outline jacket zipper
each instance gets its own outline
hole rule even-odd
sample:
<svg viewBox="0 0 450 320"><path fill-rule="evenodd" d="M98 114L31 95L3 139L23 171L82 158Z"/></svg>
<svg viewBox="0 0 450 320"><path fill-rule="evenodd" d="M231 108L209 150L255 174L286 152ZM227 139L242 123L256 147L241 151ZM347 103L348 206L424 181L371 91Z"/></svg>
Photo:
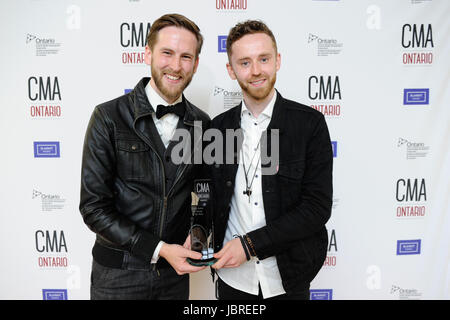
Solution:
<svg viewBox="0 0 450 320"><path fill-rule="evenodd" d="M165 215L166 215L168 198L171 192L178 181L179 180L186 169L187 165L184 166L184 167L178 176L178 177L174 182L167 195L166 197L165 192L165 178L164 165L161 158L152 146L147 140L146 137L141 135L139 131L135 129L135 125L137 120L146 115L142 115L134 120L133 127L134 130L139 137L146 142L159 159L160 164L162 168L163 182L163 192L164 196L163 201L163 208L162 213L160 219L159 236L161 239L163 230ZM158 271L158 276L160 271L156 270L156 264L154 264L153 269L154 271ZM196 142L195 144L194 142L194 150L195 148ZM186 122L183 123L187 124Z"/></svg>
<svg viewBox="0 0 450 320"><path fill-rule="evenodd" d="M159 235L161 238L163 229L163 224L165 216L167 209L167 202L168 196L164 196L163 201L163 209L160 221L160 223Z"/></svg>
<svg viewBox="0 0 450 320"><path fill-rule="evenodd" d="M164 166L161 158L159 155L152 146L147 140L145 136L141 135L139 131L135 129L135 127L136 121L141 117L139 117L134 120L133 127L134 130L139 137L147 143L159 160L162 170L163 182L162 187L163 185L163 193L164 197L163 202L163 208L160 220L159 236L161 239L162 235L162 229L167 207L167 201L168 195L166 198L165 193L165 177ZM159 272L156 268L156 262L153 266L153 271L157 271L159 277Z"/></svg>

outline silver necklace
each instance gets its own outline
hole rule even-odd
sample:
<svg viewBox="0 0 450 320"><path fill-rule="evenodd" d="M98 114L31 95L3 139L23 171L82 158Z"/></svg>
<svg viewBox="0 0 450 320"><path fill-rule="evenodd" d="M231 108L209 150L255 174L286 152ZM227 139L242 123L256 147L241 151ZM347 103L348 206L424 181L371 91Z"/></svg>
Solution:
<svg viewBox="0 0 450 320"><path fill-rule="evenodd" d="M256 175L256 171L257 171L260 160L261 155L259 152L258 161L255 167L250 184L249 183L249 178L248 174L249 174L251 167L251 163L252 165L255 156L259 149L260 141L262 139L259 139L258 144L251 160L248 170L246 169L245 164L245 157L243 151L244 150L241 150L242 156L242 160L245 177L246 185L246 190L243 191L243 194L248 196L249 202L250 204L250 197L252 193L252 187L254 179Z"/></svg>

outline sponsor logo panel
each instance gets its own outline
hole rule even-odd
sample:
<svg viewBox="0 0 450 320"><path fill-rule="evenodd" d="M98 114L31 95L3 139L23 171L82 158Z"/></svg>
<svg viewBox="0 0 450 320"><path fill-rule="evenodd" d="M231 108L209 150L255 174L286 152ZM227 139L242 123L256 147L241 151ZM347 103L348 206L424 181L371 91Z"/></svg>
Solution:
<svg viewBox="0 0 450 320"><path fill-rule="evenodd" d="M151 26L151 22L121 22L119 29L119 41L121 49L120 51L121 57L121 64L125 66L140 66L145 65L144 56L145 58L145 48L147 41L147 36L150 30Z"/></svg>
<svg viewBox="0 0 450 320"><path fill-rule="evenodd" d="M413 240L398 240L397 243L397 255L417 255L421 254L421 241L420 239L417 239Z"/></svg>
<svg viewBox="0 0 450 320"><path fill-rule="evenodd" d="M68 300L67 289L42 289L43 300Z"/></svg>
<svg viewBox="0 0 450 320"><path fill-rule="evenodd" d="M333 294L333 290L331 289L311 289L310 292L310 300L332 300Z"/></svg>
<svg viewBox="0 0 450 320"><path fill-rule="evenodd" d="M33 143L34 147L34 157L37 158L59 158L60 156L60 143L57 141L46 141L48 142L40 141L36 141Z"/></svg>
<svg viewBox="0 0 450 320"><path fill-rule="evenodd" d="M310 106L324 114L325 118L338 118L341 116L342 104L342 93L339 75L311 75L308 79L308 96L310 100Z"/></svg>

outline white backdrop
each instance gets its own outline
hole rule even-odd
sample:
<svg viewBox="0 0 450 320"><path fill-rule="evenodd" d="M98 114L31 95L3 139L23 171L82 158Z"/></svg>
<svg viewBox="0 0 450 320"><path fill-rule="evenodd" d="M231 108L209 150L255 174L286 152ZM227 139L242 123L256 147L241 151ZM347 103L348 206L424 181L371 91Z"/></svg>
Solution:
<svg viewBox="0 0 450 320"><path fill-rule="evenodd" d="M327 225L331 241L326 263L311 285L311 299L450 299L450 212L449 91L450 67L450 2L446 0L271 1L267 0L172 0L162 1L138 0L92 1L11 0L0 2L1 65L0 132L2 143L0 198L1 204L0 242L2 259L0 278L0 299L88 299L94 234L84 225L78 210L82 145L87 123L95 105L122 95L151 71L141 60L147 26L164 13L180 12L198 23L205 38L198 71L186 92L186 97L213 117L238 103L241 96L239 86L226 73L226 53L221 50L222 38L236 22L251 18L264 20L274 32L282 59L276 86L283 96L317 108L325 114L334 146L334 202L332 216ZM214 299L214 290L208 270L191 276L191 299Z"/></svg>

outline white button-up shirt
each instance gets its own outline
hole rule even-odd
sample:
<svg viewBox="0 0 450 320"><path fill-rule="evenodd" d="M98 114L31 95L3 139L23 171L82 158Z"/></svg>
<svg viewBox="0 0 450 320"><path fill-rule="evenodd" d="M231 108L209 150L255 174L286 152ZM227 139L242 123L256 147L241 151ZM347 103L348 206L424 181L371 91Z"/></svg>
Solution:
<svg viewBox="0 0 450 320"><path fill-rule="evenodd" d="M179 117L178 115L171 113L165 115L159 119L156 116L156 110L158 105L163 105L167 106L168 104L151 86L149 81L145 88L146 95L150 103L155 111L152 115L153 121L164 145L167 148L175 132L178 123ZM156 263L159 258L159 253L162 246L164 242L160 241L154 251L151 261L151 263ZM182 101L182 95L180 95L178 99L170 105L172 105Z"/></svg>
<svg viewBox="0 0 450 320"><path fill-rule="evenodd" d="M159 119L156 116L156 110L158 105L163 105L167 106L168 104L151 86L149 81L145 88L146 93L149 101L155 111L152 115L153 120L163 142L166 148L169 146L170 140L173 136L175 132L178 122L179 116L173 113L169 113L165 115ZM180 95L177 100L169 105L174 105L177 103L182 101L182 95Z"/></svg>
<svg viewBox="0 0 450 320"><path fill-rule="evenodd" d="M258 145L262 132L266 130L270 122L276 98L276 92L272 99L259 116L255 118L242 101L241 124L244 138L240 156L240 160L236 176L234 193L231 200L230 213L224 240L224 244L233 239L233 235L242 235L266 225L265 214L263 202L261 171L260 154L261 149ZM273 255L263 260L259 260L255 257L236 268L223 268L218 270L219 277L231 287L258 296L259 284L264 298L268 298L285 293L282 283L276 259ZM246 190L246 182L244 169L242 163L243 156L249 185L253 182L251 188L250 203L248 195L242 193Z"/></svg>

